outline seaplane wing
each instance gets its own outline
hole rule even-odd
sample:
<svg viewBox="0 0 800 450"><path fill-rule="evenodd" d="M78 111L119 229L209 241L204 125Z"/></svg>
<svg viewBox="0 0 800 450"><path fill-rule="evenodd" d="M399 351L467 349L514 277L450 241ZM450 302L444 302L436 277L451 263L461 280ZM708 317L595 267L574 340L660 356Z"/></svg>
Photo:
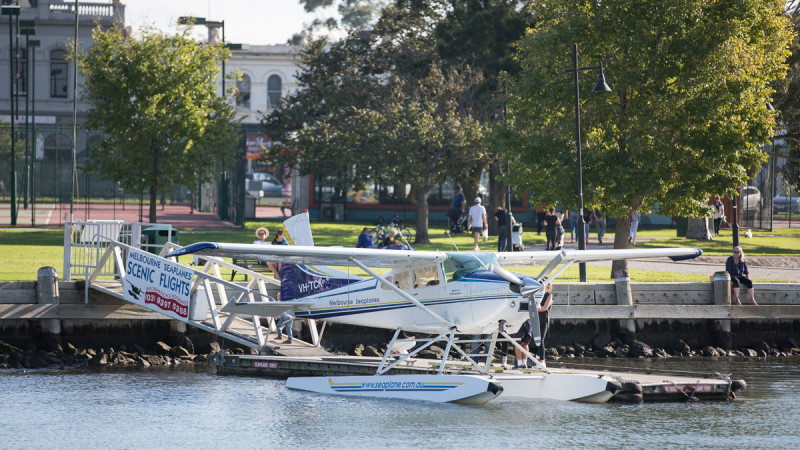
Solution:
<svg viewBox="0 0 800 450"><path fill-rule="evenodd" d="M658 249L630 249L618 250L614 249L602 250L572 250L566 249L559 252L545 251L499 252L495 253L497 260L505 266L519 266L544 265L557 258L562 262L587 262L605 260L618 260L663 257L668 257L676 261L681 260L691 259L702 255L702 250L697 248L662 248Z"/></svg>
<svg viewBox="0 0 800 450"><path fill-rule="evenodd" d="M668 257L674 261L678 261L692 259L702 255L702 250L697 248L656 248L658 249L588 250L563 250L559 252L547 251L499 252L495 254L498 262L504 266L530 266L547 265L537 278L539 279L550 274L558 265L597 261Z"/></svg>
<svg viewBox="0 0 800 450"><path fill-rule="evenodd" d="M352 265L354 260L370 267L390 268L409 267L434 264L442 262L448 258L447 253L435 251L416 251L344 248L340 247L322 247L291 245L269 245L199 242L168 253L167 257L178 256L191 253L206 256L246 258L292 264L323 265L341 266Z"/></svg>

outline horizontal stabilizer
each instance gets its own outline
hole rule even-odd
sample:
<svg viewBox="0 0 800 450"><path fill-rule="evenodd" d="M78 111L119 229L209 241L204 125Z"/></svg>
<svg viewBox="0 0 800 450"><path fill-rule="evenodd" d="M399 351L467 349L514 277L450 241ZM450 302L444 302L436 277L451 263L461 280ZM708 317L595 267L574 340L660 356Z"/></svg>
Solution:
<svg viewBox="0 0 800 450"><path fill-rule="evenodd" d="M314 304L310 302L296 302L229 302L220 310L223 312L250 315L255 315L263 317L275 317L286 311L301 309Z"/></svg>

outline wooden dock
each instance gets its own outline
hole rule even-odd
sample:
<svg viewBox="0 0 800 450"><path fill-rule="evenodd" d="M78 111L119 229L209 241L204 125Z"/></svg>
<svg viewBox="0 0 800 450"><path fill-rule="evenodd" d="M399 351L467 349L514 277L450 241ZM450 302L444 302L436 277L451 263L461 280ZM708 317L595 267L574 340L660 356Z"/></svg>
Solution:
<svg viewBox="0 0 800 450"><path fill-rule="evenodd" d="M702 400L726 400L732 398L746 386L745 381L694 376L579 369L560 367L548 367L552 373L575 373L607 376L616 380L622 389L610 400L618 402L672 402ZM294 356L231 355L223 352L212 356L208 363L215 365L219 374L257 376L277 378L320 376L374 375L382 358L324 355L300 357ZM411 358L388 372L390 374L435 374L439 366L439 360ZM466 363L457 361L447 362L446 372L452 374L479 374ZM490 371L497 375L541 374L540 370L532 369L514 370L495 364Z"/></svg>

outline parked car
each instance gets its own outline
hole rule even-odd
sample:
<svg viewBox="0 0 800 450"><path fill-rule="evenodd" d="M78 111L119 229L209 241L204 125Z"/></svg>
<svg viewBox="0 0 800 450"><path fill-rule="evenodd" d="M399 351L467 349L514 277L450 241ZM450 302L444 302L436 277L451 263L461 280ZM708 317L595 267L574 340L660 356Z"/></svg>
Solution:
<svg viewBox="0 0 800 450"><path fill-rule="evenodd" d="M773 210L776 212L790 212L795 213L800 212L800 198L796 194L790 197L785 193L780 193L773 198Z"/></svg>
<svg viewBox="0 0 800 450"><path fill-rule="evenodd" d="M262 197L282 197L283 187L282 183L272 175L264 172L255 172L246 174L245 188L249 196Z"/></svg>
<svg viewBox="0 0 800 450"><path fill-rule="evenodd" d="M741 188L741 196L739 200L739 206L742 211L754 211L758 212L761 210L762 206L761 194L758 188L751 186L746 186Z"/></svg>

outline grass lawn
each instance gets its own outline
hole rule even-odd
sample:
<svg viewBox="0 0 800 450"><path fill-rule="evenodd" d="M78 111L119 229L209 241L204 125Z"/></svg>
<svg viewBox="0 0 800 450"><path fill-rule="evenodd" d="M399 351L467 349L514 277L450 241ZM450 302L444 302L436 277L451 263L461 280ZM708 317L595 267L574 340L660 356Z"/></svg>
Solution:
<svg viewBox="0 0 800 450"><path fill-rule="evenodd" d="M35 280L39 267L52 266L63 272L63 228L48 229L26 230L6 229L0 230L0 281ZM753 239L745 239L742 232L740 243L748 256L800 256L800 229L777 229L772 232L755 231ZM639 236L658 238L636 246L636 248L677 247L697 247L702 249L706 255L729 255L732 247L731 230L723 230L723 235L712 241L698 241L675 237L675 229L663 228L659 229L639 229ZM281 227L280 221L248 222L243 229L220 230L180 229L180 243L184 245L204 241L250 243L256 239L255 229L264 225L273 232ZM353 247L364 224L312 222L315 245ZM430 229L431 244L415 245L417 250L466 251L472 248L472 237L466 234L454 236L452 240L443 233L444 225L434 223ZM633 281L708 281L708 276L663 272L630 270ZM610 269L587 266L588 281L609 282ZM545 235L536 235L535 231L526 231L522 238L527 246L534 245L543 251L545 242ZM559 281L578 281L578 267L572 267L559 277ZM493 251L497 244L496 237L490 237L489 241L480 245L482 250ZM527 267L514 271L536 275L541 267ZM605 235L609 242L613 241L613 228ZM351 273L358 274L362 272L351 269ZM180 262L189 262L188 256ZM593 242L597 235L591 233Z"/></svg>

